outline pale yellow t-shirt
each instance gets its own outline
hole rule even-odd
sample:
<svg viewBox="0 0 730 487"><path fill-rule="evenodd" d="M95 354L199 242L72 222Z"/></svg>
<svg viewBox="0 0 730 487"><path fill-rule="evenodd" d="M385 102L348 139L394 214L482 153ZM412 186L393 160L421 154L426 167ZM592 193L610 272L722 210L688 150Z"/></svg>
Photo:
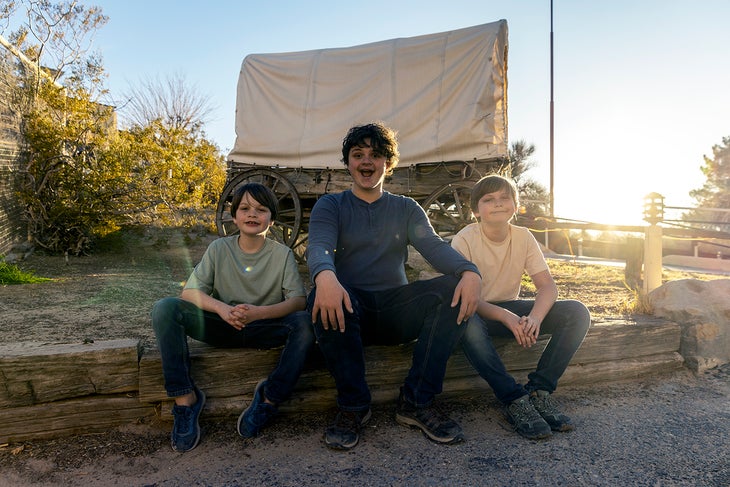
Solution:
<svg viewBox="0 0 730 487"><path fill-rule="evenodd" d="M494 242L488 239L481 230L480 223L472 223L465 227L452 238L451 246L477 266L482 276L481 298L485 301L495 303L518 299L519 295L522 275L526 273L531 276L548 269L547 264L537 241L527 228L510 224L507 238L501 242Z"/></svg>

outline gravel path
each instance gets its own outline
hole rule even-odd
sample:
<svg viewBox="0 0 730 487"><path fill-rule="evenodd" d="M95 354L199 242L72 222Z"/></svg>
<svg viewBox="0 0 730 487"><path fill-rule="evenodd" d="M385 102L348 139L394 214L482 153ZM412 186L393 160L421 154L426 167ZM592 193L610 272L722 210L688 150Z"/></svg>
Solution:
<svg viewBox="0 0 730 487"><path fill-rule="evenodd" d="M509 430L490 391L449 403L447 412L460 422L468 437L465 443L449 446L435 445L417 431L395 424L392 409L383 408L376 410L361 439L361 444L350 452L331 452L321 442L322 429L330 417L320 414L282 416L259 439L243 442L234 431L236 417L223 420L202 420L204 436L195 451L177 455L168 446L168 425L143 425L104 434L25 444L20 452L12 453L19 445L0 447L0 485L28 486L73 485L175 486L182 485L228 486L247 485L290 486L314 485L403 486L461 486L482 485L549 486L730 486L730 366L722 366L697 376L685 370L662 377L601 384L594 388L565 387L555 395L577 426L572 433L559 433L544 441L527 441Z"/></svg>

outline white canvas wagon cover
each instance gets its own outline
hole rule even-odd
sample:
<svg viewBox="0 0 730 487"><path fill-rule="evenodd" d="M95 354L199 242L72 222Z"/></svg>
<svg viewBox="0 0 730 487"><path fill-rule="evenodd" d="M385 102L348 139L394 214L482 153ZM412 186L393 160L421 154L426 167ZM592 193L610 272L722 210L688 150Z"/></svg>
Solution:
<svg viewBox="0 0 730 487"><path fill-rule="evenodd" d="M348 129L353 125L381 120L398 132L401 156L399 167L428 162L486 160L507 156L507 21L499 21L441 33L388 40L346 48L333 48L298 52L248 55L243 61L237 88L236 119L236 142L228 157L232 162L269 166L316 168L342 168L341 143Z"/></svg>

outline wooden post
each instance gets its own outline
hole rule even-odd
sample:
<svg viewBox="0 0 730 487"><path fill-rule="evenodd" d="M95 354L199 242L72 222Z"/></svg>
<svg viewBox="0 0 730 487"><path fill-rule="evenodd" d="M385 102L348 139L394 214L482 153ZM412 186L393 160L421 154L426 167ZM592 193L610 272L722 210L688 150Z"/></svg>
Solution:
<svg viewBox="0 0 730 487"><path fill-rule="evenodd" d="M644 200L644 218L649 224L645 231L644 264L644 283L643 288L645 295L662 285L662 228L657 224L664 220L664 197L660 194L654 192L646 196Z"/></svg>
<svg viewBox="0 0 730 487"><path fill-rule="evenodd" d="M646 228L645 235L644 260L644 283L643 288L645 295L662 285L662 228L656 224L652 224Z"/></svg>

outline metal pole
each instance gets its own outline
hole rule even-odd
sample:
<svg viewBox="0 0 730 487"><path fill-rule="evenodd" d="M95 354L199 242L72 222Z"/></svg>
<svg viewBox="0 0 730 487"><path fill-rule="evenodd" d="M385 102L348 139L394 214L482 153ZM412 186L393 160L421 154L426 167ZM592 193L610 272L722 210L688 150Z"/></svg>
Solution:
<svg viewBox="0 0 730 487"><path fill-rule="evenodd" d="M551 0L550 3L550 180L549 184L550 212L550 216L554 218L554 110L553 87L553 0Z"/></svg>

